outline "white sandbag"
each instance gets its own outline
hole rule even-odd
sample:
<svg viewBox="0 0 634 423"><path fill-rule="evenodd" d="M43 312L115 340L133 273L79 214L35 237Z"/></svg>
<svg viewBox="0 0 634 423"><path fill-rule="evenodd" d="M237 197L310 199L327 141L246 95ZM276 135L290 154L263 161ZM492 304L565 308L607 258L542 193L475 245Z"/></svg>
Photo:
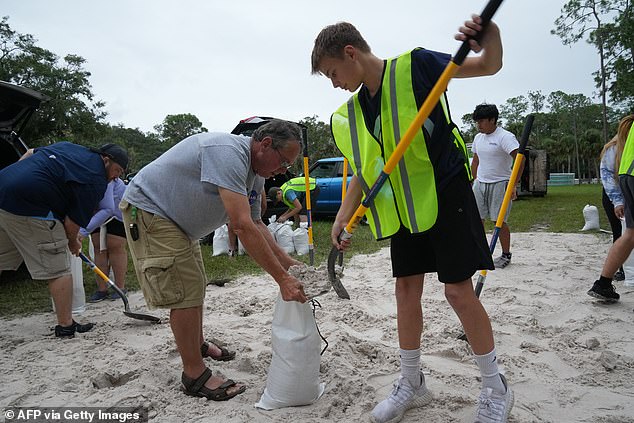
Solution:
<svg viewBox="0 0 634 423"><path fill-rule="evenodd" d="M280 247L284 251L289 254L294 254L295 248L293 242L293 235L292 222L288 221L279 225L276 230L274 236L277 243Z"/></svg>
<svg viewBox="0 0 634 423"><path fill-rule="evenodd" d="M73 283L72 312L72 314L82 314L86 309L85 293L82 263L83 263L82 259L72 255L71 262L71 271Z"/></svg>
<svg viewBox="0 0 634 423"><path fill-rule="evenodd" d="M585 222L584 227L580 230L584 231L591 230L600 230L599 219L599 215L597 207L592 205L586 205L583 209L583 213Z"/></svg>
<svg viewBox="0 0 634 423"><path fill-rule="evenodd" d="M86 303L84 286L83 271L82 265L83 261L78 257L72 255L71 260L71 272L73 285L72 300L72 315L78 315L82 313L86 310ZM57 310L53 301L53 313Z"/></svg>
<svg viewBox="0 0 634 423"><path fill-rule="evenodd" d="M275 238L275 234L277 230L280 227L281 223L276 222L276 215L272 215L269 219L269 223L267 227L272 236Z"/></svg>
<svg viewBox="0 0 634 423"><path fill-rule="evenodd" d="M229 254L228 234L228 230L227 225L224 225L214 231L213 243L212 248L212 256L218 256L224 254Z"/></svg>
<svg viewBox="0 0 634 423"><path fill-rule="evenodd" d="M309 244L308 231L306 227L302 227L303 221L298 228L293 231L293 243L295 251L298 255L304 255L309 253Z"/></svg>
<svg viewBox="0 0 634 423"><path fill-rule="evenodd" d="M309 303L302 304L294 301L285 302L278 294L272 324L272 358L267 377L266 387L260 399L254 406L262 409L271 410L284 407L306 405L314 403L324 392L325 384L319 382L320 353L320 338L317 331L314 317Z"/></svg>

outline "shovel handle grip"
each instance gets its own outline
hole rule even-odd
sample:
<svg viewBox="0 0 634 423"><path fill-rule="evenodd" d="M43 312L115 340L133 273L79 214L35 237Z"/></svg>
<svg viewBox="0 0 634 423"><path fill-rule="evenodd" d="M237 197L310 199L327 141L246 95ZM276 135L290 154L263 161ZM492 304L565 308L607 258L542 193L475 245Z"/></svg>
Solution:
<svg viewBox="0 0 634 423"><path fill-rule="evenodd" d="M474 39L479 41L481 35L493 16L497 11L503 0L490 0L486 5L480 15L481 20L482 31L480 31L476 37L467 39L463 42L458 51L453 57L452 61L460 67L467 56L470 50L469 40Z"/></svg>

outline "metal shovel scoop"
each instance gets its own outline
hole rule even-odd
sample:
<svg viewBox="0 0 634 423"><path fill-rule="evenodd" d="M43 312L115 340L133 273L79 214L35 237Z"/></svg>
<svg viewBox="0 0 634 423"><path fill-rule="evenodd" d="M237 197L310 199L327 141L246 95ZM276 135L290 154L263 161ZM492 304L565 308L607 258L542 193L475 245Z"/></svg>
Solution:
<svg viewBox="0 0 634 423"><path fill-rule="evenodd" d="M331 251L328 257L327 264L328 274L329 280L333 288L338 296L343 299L350 299L350 296L346 289L343 285L336 270L335 266L338 261L340 267L342 266L343 256L336 247L332 247Z"/></svg>
<svg viewBox="0 0 634 423"><path fill-rule="evenodd" d="M111 279L106 275L87 257L82 253L80 253L79 256L85 263L89 265L92 270L113 288L124 302L124 314L129 317L140 320L148 321L156 323L160 323L160 318L154 316L138 313L131 312L129 307L129 303L127 297L123 291L113 283Z"/></svg>

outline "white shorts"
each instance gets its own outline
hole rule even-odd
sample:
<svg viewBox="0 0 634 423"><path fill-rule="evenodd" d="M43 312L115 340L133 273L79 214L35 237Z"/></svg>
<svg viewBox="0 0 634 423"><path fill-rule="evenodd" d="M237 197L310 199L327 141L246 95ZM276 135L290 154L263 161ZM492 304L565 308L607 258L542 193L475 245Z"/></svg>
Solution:
<svg viewBox="0 0 634 423"><path fill-rule="evenodd" d="M497 221L498 217L503 201L508 183L508 181L504 181L492 183L486 183L475 180L473 186L473 190L480 216L482 220L486 220ZM504 217L504 222L506 222L512 206L512 201L510 201Z"/></svg>

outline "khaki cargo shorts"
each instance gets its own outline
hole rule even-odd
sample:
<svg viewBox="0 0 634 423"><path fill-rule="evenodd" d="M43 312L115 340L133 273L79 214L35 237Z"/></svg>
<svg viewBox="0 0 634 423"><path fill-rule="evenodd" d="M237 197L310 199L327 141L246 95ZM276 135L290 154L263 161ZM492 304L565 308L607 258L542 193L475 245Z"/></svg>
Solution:
<svg viewBox="0 0 634 423"><path fill-rule="evenodd" d="M192 241L172 222L152 213L136 208L136 217L132 214L133 206L123 199L120 203L128 243L138 279L149 309L162 308L176 309L202 306L205 297L206 279L199 240ZM130 231L130 224L136 224L138 231L138 240L133 240Z"/></svg>
<svg viewBox="0 0 634 423"><path fill-rule="evenodd" d="M38 280L48 280L71 274L71 255L63 223L58 220L44 220L30 217L15 215L0 209L0 270L17 270L23 259L32 278Z"/></svg>

